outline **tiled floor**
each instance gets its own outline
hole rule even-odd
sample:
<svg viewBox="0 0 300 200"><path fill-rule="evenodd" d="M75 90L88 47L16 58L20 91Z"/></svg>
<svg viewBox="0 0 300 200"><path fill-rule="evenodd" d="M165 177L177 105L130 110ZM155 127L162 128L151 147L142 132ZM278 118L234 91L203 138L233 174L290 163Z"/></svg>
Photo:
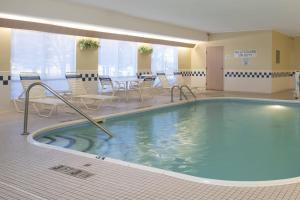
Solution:
<svg viewBox="0 0 300 200"><path fill-rule="evenodd" d="M87 200L92 199L99 200L105 199L109 200L116 199L135 199L140 200L145 199L170 200L183 199L187 200L192 199L213 199L217 200L234 199L273 200L300 199L300 184L294 184L281 186L261 187L232 187L218 186L203 184L187 181L164 175L119 165L100 160L89 158L79 156L55 150L38 147L28 143L25 136L21 136L23 118L22 114L11 112L0 113L0 199L82 199ZM96 116L119 112L144 107L169 103L171 97L167 96L161 96L154 99L147 99L143 104L135 99L128 102L118 101L104 107L101 112L88 111L90 115ZM30 115L30 132L49 125L80 118L77 114L60 112L48 119L40 118L33 114ZM292 99L292 92L288 91L271 95L214 92L207 92L199 96L199 98L222 96L233 96L287 99ZM49 169L49 168L59 164L62 164L89 171L95 175L85 180L62 174ZM83 166L86 164L92 164L89 166Z"/></svg>

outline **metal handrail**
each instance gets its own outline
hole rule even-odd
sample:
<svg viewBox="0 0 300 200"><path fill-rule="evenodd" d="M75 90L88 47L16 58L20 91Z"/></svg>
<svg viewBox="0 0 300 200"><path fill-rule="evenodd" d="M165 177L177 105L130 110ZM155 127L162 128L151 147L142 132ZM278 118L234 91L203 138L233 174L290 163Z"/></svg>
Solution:
<svg viewBox="0 0 300 200"><path fill-rule="evenodd" d="M180 90L180 94L181 93L180 86L178 85L174 85L171 89L171 102L174 102L174 94L173 96L174 92L174 89L177 88Z"/></svg>
<svg viewBox="0 0 300 200"><path fill-rule="evenodd" d="M192 91L187 85L180 85L182 86L178 85L174 85L171 89L171 102L174 102L174 89L177 88L179 89L180 93L180 100L182 100L182 97L183 95L186 100L188 99L186 95L185 94L182 89L185 88L187 88L192 95L196 100L197 97L196 96Z"/></svg>
<svg viewBox="0 0 300 200"><path fill-rule="evenodd" d="M28 113L30 90L34 87L38 85L41 86L50 92L55 96L66 104L71 108L81 115L98 128L105 132L109 137L110 137L114 136L110 133L110 131L105 128L97 123L96 121L91 118L86 114L58 93L47 85L43 83L39 82L36 82L29 85L26 91L25 101L24 120L24 127L22 135L28 135L30 134L27 129L28 125Z"/></svg>
<svg viewBox="0 0 300 200"><path fill-rule="evenodd" d="M181 94L180 92L181 95L184 94L182 90L184 88L188 89L188 90L192 95L194 98L195 99L197 99L196 95L194 94L190 88L186 85L182 85L180 88ZM179 98L182 100L182 97Z"/></svg>
<svg viewBox="0 0 300 200"><path fill-rule="evenodd" d="M182 100L182 96L184 96L187 101L187 96L183 93L180 86L178 85L174 85L171 89L171 102L174 102L174 89L177 88L179 89L180 93L180 100Z"/></svg>

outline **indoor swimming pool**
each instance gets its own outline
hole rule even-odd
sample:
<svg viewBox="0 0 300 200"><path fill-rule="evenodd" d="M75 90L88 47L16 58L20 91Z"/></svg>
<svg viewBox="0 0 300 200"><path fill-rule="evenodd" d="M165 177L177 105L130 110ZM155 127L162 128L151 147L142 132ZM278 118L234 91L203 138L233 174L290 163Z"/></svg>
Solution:
<svg viewBox="0 0 300 200"><path fill-rule="evenodd" d="M109 138L99 130L90 124L84 123L69 125L52 129L35 134L34 138L38 142L92 154L124 161L202 178L232 181L264 181L286 179L300 176L300 104L281 101L277 101L224 98L211 99L151 109L146 111L139 111L134 113L118 115L105 119L102 125L113 133L115 137Z"/></svg>

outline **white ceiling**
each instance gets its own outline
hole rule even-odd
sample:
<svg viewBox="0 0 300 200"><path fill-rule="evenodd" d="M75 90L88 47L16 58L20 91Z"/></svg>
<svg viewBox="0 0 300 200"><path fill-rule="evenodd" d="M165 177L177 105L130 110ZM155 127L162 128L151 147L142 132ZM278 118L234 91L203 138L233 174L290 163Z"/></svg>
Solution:
<svg viewBox="0 0 300 200"><path fill-rule="evenodd" d="M233 32L259 30L276 30L292 36L300 36L300 0L66 0L69 1L109 9L133 16L160 21L177 25L205 31L212 33L219 32Z"/></svg>

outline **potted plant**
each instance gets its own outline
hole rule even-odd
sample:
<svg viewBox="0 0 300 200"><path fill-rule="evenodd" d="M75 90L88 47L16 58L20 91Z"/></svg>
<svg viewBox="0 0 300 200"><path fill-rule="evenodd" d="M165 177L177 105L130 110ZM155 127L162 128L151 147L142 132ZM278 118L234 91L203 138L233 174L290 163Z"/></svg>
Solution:
<svg viewBox="0 0 300 200"><path fill-rule="evenodd" d="M150 46L145 45L141 45L140 47L139 45L138 52L143 55L147 55L152 54L153 50L154 49Z"/></svg>
<svg viewBox="0 0 300 200"><path fill-rule="evenodd" d="M78 43L80 50L83 50L81 51L85 50L92 49L92 50L97 49L101 46L100 45L99 41L96 40L83 38L84 39L80 39L78 42Z"/></svg>

